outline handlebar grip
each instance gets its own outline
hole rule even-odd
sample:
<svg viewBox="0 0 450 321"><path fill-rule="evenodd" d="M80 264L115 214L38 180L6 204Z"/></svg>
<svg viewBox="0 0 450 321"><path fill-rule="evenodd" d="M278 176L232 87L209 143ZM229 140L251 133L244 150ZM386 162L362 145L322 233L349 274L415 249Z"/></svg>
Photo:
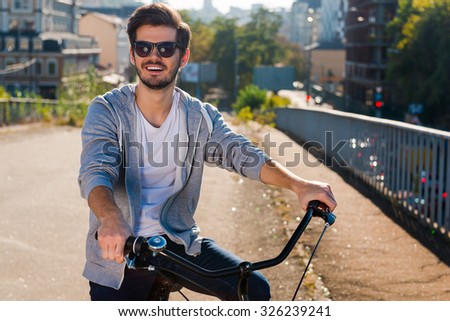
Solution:
<svg viewBox="0 0 450 321"><path fill-rule="evenodd" d="M130 253L133 253L137 255L140 255L148 246L146 238L145 238L141 236L137 237L133 236L130 236L126 241L124 248L124 255L126 255Z"/></svg>
<svg viewBox="0 0 450 321"><path fill-rule="evenodd" d="M129 254L129 253L133 252L133 246L136 239L135 237L131 236L126 240L126 242L124 248L124 256Z"/></svg>
<svg viewBox="0 0 450 321"><path fill-rule="evenodd" d="M313 216L322 218L324 221L330 225L334 223L336 219L336 215L331 212L330 211L329 207L324 203L317 200L314 200L308 203L308 209L311 209L313 212Z"/></svg>
<svg viewBox="0 0 450 321"><path fill-rule="evenodd" d="M137 255L138 255L144 250L147 243L146 239L143 237L141 237L129 236L127 240L126 241L124 248L124 256L127 255L132 252L133 253ZM98 232L95 232L95 239L98 240Z"/></svg>

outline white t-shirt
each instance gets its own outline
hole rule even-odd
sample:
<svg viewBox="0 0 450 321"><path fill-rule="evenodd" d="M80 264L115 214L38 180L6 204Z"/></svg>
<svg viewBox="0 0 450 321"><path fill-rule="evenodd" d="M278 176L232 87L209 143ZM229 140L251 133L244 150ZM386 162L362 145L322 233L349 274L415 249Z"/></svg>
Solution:
<svg viewBox="0 0 450 321"><path fill-rule="evenodd" d="M159 222L160 212L163 203L174 193L178 186L182 186L181 179L181 175L178 174L179 168L183 166L183 153L180 154L179 148L184 148L179 146L179 138L181 130L186 130L182 123L182 113L179 104L179 93L174 92L174 97L171 109L167 117L161 126L158 129L149 123L136 105L138 118L138 136L141 140L143 158L142 158L144 166L140 168L141 182L141 209L139 217L136 220L135 231L135 235L148 237L151 236L160 235L165 233Z"/></svg>

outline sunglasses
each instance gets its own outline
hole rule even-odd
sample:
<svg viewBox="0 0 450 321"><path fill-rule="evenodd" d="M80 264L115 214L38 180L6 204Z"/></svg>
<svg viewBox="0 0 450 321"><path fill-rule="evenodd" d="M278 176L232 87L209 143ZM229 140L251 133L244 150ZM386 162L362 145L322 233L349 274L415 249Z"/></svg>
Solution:
<svg viewBox="0 0 450 321"><path fill-rule="evenodd" d="M175 53L178 46L176 42L163 42L155 43L144 41L135 41L134 44L134 50L136 54L140 57L148 57L152 52L155 47L156 47L158 55L163 58L168 58L172 57Z"/></svg>

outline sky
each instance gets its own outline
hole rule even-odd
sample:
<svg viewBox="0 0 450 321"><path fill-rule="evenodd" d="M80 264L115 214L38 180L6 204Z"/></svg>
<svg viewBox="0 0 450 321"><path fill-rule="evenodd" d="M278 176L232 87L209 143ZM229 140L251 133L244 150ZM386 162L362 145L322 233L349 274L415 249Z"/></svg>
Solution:
<svg viewBox="0 0 450 321"><path fill-rule="evenodd" d="M220 0L213 0L213 6L217 9L223 13L228 13L230 6L239 7L246 9L250 9L252 4L262 4L268 8L275 8L280 7L290 9L292 4L295 0L226 0L228 1ZM168 3L177 9L201 9L203 6L204 0L188 0L190 1L182 0L168 0Z"/></svg>

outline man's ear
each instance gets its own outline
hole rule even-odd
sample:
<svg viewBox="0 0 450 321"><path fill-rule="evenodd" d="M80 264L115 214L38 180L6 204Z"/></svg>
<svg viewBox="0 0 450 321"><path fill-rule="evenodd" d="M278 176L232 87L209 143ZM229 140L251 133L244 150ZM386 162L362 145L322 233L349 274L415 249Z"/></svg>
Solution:
<svg viewBox="0 0 450 321"><path fill-rule="evenodd" d="M135 61L133 48L131 46L129 50L130 61L132 65L135 65Z"/></svg>
<svg viewBox="0 0 450 321"><path fill-rule="evenodd" d="M187 48L184 55L181 57L181 61L180 68L183 68L188 63L190 55L190 50L191 49Z"/></svg>

